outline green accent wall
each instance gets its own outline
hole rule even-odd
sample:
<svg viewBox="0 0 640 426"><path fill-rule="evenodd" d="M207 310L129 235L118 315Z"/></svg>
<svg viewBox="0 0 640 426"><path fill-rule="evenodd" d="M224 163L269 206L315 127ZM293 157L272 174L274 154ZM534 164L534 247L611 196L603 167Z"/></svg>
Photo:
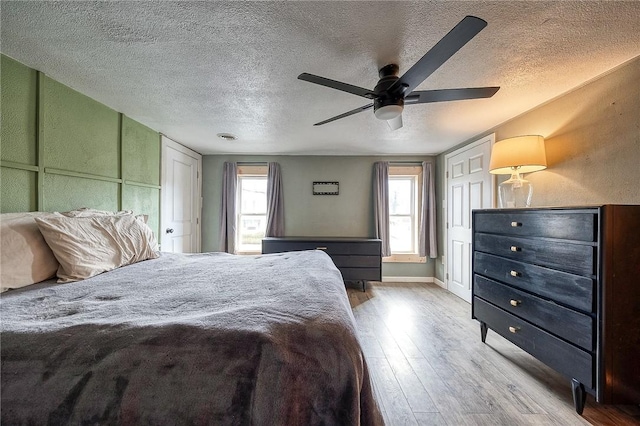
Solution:
<svg viewBox="0 0 640 426"><path fill-rule="evenodd" d="M37 102L38 76L36 71L6 57L0 55L0 111L1 115L0 126L0 156L3 166L0 170L0 206L2 212L32 211L37 209L37 113ZM13 167L4 167L6 164Z"/></svg>
<svg viewBox="0 0 640 426"><path fill-rule="evenodd" d="M31 165L37 165L37 148L36 144L37 130L37 72L17 62L3 56L0 63L1 69L1 102L2 120L0 134L1 140L2 160Z"/></svg>
<svg viewBox="0 0 640 426"><path fill-rule="evenodd" d="M149 215L148 224L158 237L160 226L160 185L161 149L160 138L158 133L126 116L122 116L121 128L122 168L123 183L121 187L121 208Z"/></svg>
<svg viewBox="0 0 640 426"><path fill-rule="evenodd" d="M44 131L44 157L46 166L59 169L107 177L119 178L120 168L119 125L119 113L86 96L74 91L46 76L42 90L44 97L43 121Z"/></svg>
<svg viewBox="0 0 640 426"><path fill-rule="evenodd" d="M4 167L0 167L0 183L1 187L0 200L2 207L2 212L15 212L32 211L36 210L37 200L37 173L25 170Z"/></svg>
<svg viewBox="0 0 640 426"><path fill-rule="evenodd" d="M318 156L237 156L209 155L203 157L203 202L202 225L202 251L219 251L220 200L221 202L223 162L227 161L236 162L265 162L274 161L280 163L282 174L284 198L285 236L332 236L373 237L375 233L373 202L373 164L377 161L435 161L435 157ZM425 263L383 263L383 276L396 277L434 277L434 262L432 258ZM339 195L312 195L312 181L339 181Z"/></svg>
<svg viewBox="0 0 640 426"><path fill-rule="evenodd" d="M0 168L0 212L47 211L62 211L85 207L109 210L130 209L137 213L149 215L149 225L159 236L160 212L160 136L157 132L21 63L1 54L0 59L1 91Z"/></svg>
<svg viewBox="0 0 640 426"><path fill-rule="evenodd" d="M127 180L132 182L160 186L160 176L159 172L160 168L161 149L158 133L147 127L140 124L128 117L123 116L122 129L122 151L123 159L122 163L123 173Z"/></svg>
<svg viewBox="0 0 640 426"><path fill-rule="evenodd" d="M119 196L119 184L117 183L85 178L47 173L44 179L44 188L46 188L45 207L41 211L65 211L81 207L89 207L104 210L119 210L118 200Z"/></svg>
<svg viewBox="0 0 640 426"><path fill-rule="evenodd" d="M159 237L160 217L160 196L159 189L128 184L123 186L122 201L122 209L127 210L133 210L134 212L148 214L148 224L155 233L156 237Z"/></svg>

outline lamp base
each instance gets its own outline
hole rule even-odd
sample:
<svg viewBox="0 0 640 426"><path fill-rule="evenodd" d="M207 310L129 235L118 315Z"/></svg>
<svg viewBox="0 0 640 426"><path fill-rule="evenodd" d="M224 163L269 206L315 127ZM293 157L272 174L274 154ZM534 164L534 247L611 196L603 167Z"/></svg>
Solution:
<svg viewBox="0 0 640 426"><path fill-rule="evenodd" d="M518 172L514 171L510 178L506 181L499 184L499 206L502 208L517 208L530 207L533 192L533 188L530 182L522 178Z"/></svg>

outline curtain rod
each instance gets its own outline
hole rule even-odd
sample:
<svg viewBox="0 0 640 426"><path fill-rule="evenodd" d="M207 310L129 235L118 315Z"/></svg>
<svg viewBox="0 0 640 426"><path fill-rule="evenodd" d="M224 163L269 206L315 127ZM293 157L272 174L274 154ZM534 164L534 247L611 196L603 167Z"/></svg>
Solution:
<svg viewBox="0 0 640 426"><path fill-rule="evenodd" d="M264 161L242 161L240 162L236 162L237 165L268 165L268 162Z"/></svg>

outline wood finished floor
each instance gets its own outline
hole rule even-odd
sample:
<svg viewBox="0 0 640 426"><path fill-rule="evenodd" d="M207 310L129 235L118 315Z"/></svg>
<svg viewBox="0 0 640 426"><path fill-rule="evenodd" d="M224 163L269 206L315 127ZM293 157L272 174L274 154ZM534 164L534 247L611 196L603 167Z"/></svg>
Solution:
<svg viewBox="0 0 640 426"><path fill-rule="evenodd" d="M486 344L480 342L479 322L471 319L469 304L434 284L380 283L369 283L365 293L356 288L348 288L349 299L358 324L361 342L387 425L590 425L640 425L640 406L605 406L597 404L589 395L582 418L574 411L569 381L492 331L488 333Z"/></svg>

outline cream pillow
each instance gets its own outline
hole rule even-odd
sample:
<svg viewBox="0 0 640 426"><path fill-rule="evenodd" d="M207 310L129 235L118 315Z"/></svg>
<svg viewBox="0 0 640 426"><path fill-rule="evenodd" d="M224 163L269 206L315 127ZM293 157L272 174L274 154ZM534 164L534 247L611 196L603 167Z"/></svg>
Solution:
<svg viewBox="0 0 640 426"><path fill-rule="evenodd" d="M60 213L61 214L68 217L80 217L103 216L111 216L130 215L134 214L132 210L112 211L100 210L86 207L82 207L82 208Z"/></svg>
<svg viewBox="0 0 640 426"><path fill-rule="evenodd" d="M81 217L104 216L111 216L132 215L135 213L131 210L113 211L100 210L86 207L82 207L82 208L60 213L61 214L68 217ZM143 219L144 223L148 223L148 215L136 215L136 217Z"/></svg>
<svg viewBox="0 0 640 426"><path fill-rule="evenodd" d="M32 212L28 213L9 213L0 215L0 291L22 287L54 277L59 265L54 255L41 234L35 221L36 216L42 218L52 216L52 213L40 212Z"/></svg>
<svg viewBox="0 0 640 426"><path fill-rule="evenodd" d="M132 215L107 216L71 217L59 215L42 218L36 218L36 222L46 241L60 264L57 273L59 283L79 281L116 268L148 259L158 258L157 243L150 228L141 220Z"/></svg>

